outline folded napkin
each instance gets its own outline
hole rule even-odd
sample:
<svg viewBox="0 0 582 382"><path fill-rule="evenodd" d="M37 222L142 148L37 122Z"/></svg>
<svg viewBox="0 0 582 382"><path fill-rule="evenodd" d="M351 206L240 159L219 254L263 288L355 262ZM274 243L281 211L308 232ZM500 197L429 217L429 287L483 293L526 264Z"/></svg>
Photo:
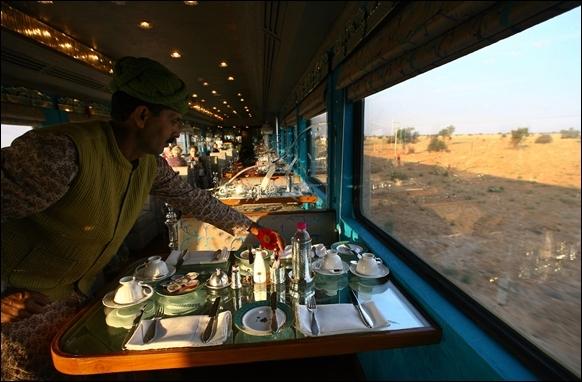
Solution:
<svg viewBox="0 0 582 382"><path fill-rule="evenodd" d="M225 262L229 256L229 252L227 248L223 247L220 254L216 260L214 257L214 253L217 251L188 251L184 256L182 265L208 264ZM166 260L166 263L175 267L177 263L182 251L177 250L173 250L170 254Z"/></svg>
<svg viewBox="0 0 582 382"><path fill-rule="evenodd" d="M145 350L169 348L184 347L193 347L214 346L224 344L229 337L231 330L232 315L230 311L226 311L218 314L218 321L216 331L207 343L202 343L201 337L210 319L208 315L193 315L167 318L159 320L159 325L156 331L156 336L147 344L143 344L143 337L150 325L154 324L154 320L142 320L125 346L127 350Z"/></svg>
<svg viewBox="0 0 582 382"><path fill-rule="evenodd" d="M385 330L389 326L389 322L384 318L373 302L362 303L362 306L374 323L373 328L369 328L363 323L355 306L351 304L339 304L317 305L316 316L320 331L319 336L332 335L348 333ZM299 324L299 329L305 336L313 336L311 329L311 314L307 309L305 305L299 305L297 311L297 321Z"/></svg>

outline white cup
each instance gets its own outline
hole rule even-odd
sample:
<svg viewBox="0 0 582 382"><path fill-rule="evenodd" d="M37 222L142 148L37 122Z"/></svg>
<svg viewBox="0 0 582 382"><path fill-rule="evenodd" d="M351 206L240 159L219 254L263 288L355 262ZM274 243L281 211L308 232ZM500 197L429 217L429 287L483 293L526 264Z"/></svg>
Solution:
<svg viewBox="0 0 582 382"><path fill-rule="evenodd" d="M127 304L132 303L139 300L144 297L143 287L141 282L136 281L135 276L125 276L118 281L121 285L117 290L114 296L114 302L118 304Z"/></svg>
<svg viewBox="0 0 582 382"><path fill-rule="evenodd" d="M141 271L144 277L152 279L157 278L167 275L169 271L167 264L161 258L161 256L150 256L145 263L138 267L137 271Z"/></svg>
<svg viewBox="0 0 582 382"><path fill-rule="evenodd" d="M323 269L330 271L339 272L343 271L343 265L341 257L338 255L336 251L332 250L328 250L323 260L323 264L322 265Z"/></svg>
<svg viewBox="0 0 582 382"><path fill-rule="evenodd" d="M312 245L312 250L314 255L318 257L322 257L325 256L326 252L326 248L324 244L320 243L318 244Z"/></svg>
<svg viewBox="0 0 582 382"><path fill-rule="evenodd" d="M380 264L382 264L382 260L378 258L377 259L373 253L363 253L361 257L357 263L356 270L360 274L369 276L373 276L379 273L380 269Z"/></svg>

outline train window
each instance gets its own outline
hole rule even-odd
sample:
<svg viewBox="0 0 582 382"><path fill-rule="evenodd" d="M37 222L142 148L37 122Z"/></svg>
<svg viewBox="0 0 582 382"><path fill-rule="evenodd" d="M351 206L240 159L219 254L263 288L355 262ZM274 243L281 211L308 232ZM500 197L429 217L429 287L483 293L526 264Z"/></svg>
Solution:
<svg viewBox="0 0 582 382"><path fill-rule="evenodd" d="M365 98L361 211L365 217L538 347L580 376L580 335L581 163L580 126L581 122L580 7L485 48Z"/></svg>
<svg viewBox="0 0 582 382"><path fill-rule="evenodd" d="M22 135L33 128L32 126L21 125L1 124L1 146L2 148L10 146L13 140Z"/></svg>
<svg viewBox="0 0 582 382"><path fill-rule="evenodd" d="M311 178L325 187L327 183L327 170L328 148L328 143L327 139L328 135L327 128L327 112L314 117L309 120L309 126L311 126L309 146L309 174Z"/></svg>

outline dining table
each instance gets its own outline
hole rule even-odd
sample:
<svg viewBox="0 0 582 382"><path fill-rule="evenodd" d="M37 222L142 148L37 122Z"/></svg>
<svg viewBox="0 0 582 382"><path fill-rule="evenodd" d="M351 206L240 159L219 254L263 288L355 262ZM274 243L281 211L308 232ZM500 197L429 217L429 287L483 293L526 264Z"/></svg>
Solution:
<svg viewBox="0 0 582 382"><path fill-rule="evenodd" d="M439 343L442 333L441 328L401 286L389 271L389 265L385 264L385 272L374 277L359 274L356 270L357 253L341 253L343 269L330 271L321 268L321 261L314 252L312 262L320 267L312 266L312 281L306 282L293 279L291 257L280 256L277 267L273 269L274 255L268 251L263 252L267 275L257 280L253 265L241 255L244 251L227 251L225 247L218 258L208 251L174 251L164 256L168 270L167 277L149 280L135 271L143 269L145 258L134 262L119 277L133 276L153 291L132 305L117 304L111 299L120 284L116 280L56 333L51 343L52 360L57 370L68 375L87 375L248 363L252 362L338 355ZM166 289L172 283L187 279L196 280L194 290L174 295ZM163 316L158 322L156 338L147 344L143 337L149 327L156 324L155 316L161 309ZM362 307L373 327L368 327L360 312ZM227 284L215 286L218 273ZM312 311L313 306L318 327L314 331ZM207 342L201 341L205 331L212 335ZM217 323L211 324L213 312Z"/></svg>

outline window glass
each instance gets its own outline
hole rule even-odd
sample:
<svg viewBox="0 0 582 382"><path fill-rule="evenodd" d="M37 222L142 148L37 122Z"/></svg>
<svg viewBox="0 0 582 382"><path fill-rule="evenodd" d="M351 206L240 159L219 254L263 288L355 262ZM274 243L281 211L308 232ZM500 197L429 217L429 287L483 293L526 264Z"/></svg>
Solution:
<svg viewBox="0 0 582 382"><path fill-rule="evenodd" d="M580 132L581 124L580 7L490 46L373 95L364 99L364 151L361 208L364 215L460 288L543 350L580 376L580 328L581 165Z"/></svg>
<svg viewBox="0 0 582 382"><path fill-rule="evenodd" d="M32 126L19 125L1 124L1 142L2 148L10 146L13 140L27 132L27 131L32 130Z"/></svg>
<svg viewBox="0 0 582 382"><path fill-rule="evenodd" d="M310 135L309 154L309 173L310 177L325 185L327 182L327 162L328 154L327 150L328 146L327 135L327 114L323 113L310 119L309 124L311 128Z"/></svg>

